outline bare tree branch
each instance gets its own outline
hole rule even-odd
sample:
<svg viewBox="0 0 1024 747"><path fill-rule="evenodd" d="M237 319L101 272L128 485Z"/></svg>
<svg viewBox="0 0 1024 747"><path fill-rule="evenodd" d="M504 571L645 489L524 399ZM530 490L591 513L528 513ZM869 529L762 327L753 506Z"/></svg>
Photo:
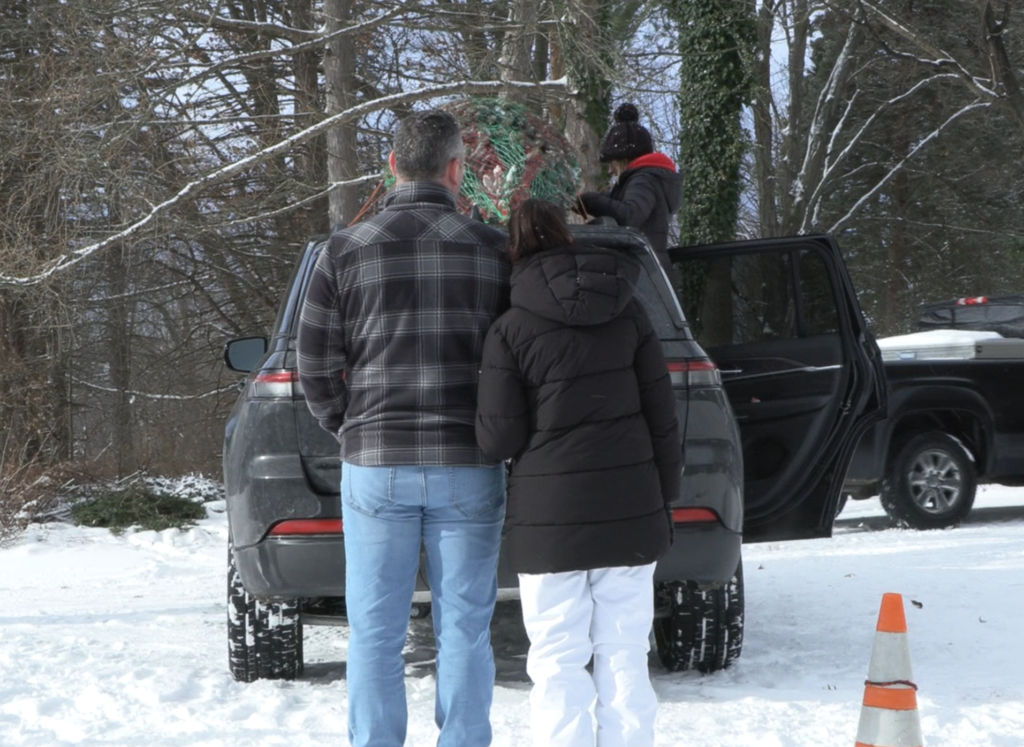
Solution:
<svg viewBox="0 0 1024 747"><path fill-rule="evenodd" d="M948 126L961 117L976 110L991 107L992 102L988 101L976 102L961 108L916 144L900 162L893 166L885 176L881 179L850 208L848 212L828 229L828 233L836 233L894 176L926 145L940 135Z"/></svg>
<svg viewBox="0 0 1024 747"><path fill-rule="evenodd" d="M1002 87L1007 101L1021 125L1024 126L1024 95L1004 44L1004 33L1008 24L1010 8L1009 2L1004 4L1003 17L1001 21L996 21L992 3L987 0L981 0L983 19L995 83Z"/></svg>
<svg viewBox="0 0 1024 747"><path fill-rule="evenodd" d="M145 216L101 241L68 251L50 262L40 271L29 276L17 277L0 273L0 287L34 285L70 268L87 258L138 234L158 217L170 208L210 187L225 181L256 165L276 157L331 128L355 120L369 113L428 99L470 94L497 94L510 89L543 89L548 92L568 94L566 79L538 83L537 84L508 81L483 82L479 81L461 82L425 87L417 90L398 93L356 106L332 116L275 144L206 174L188 184L167 200L154 206Z"/></svg>
<svg viewBox="0 0 1024 747"><path fill-rule="evenodd" d="M328 34L318 34L310 39L309 35L314 32L295 30L302 34L300 42L288 47L278 48L234 56L204 67L203 71L181 81L174 81L173 86L183 88L225 68L234 68L251 62L273 58L292 56L306 51L323 49L329 43L344 36L363 34L395 19L420 6L418 2L401 3L382 15L364 22L345 27ZM279 25L259 24L268 27L271 32L280 30Z"/></svg>
<svg viewBox="0 0 1024 747"><path fill-rule="evenodd" d="M922 62L939 67L950 69L980 98L993 99L998 97L995 91L981 84L980 79L973 75L966 69L951 55L930 43L918 33L896 19L881 8L869 0L859 0L861 6L875 16L889 29L921 50L932 58L931 60L922 60Z"/></svg>
<svg viewBox="0 0 1024 747"><path fill-rule="evenodd" d="M882 103L867 119L855 133L842 151L825 164L820 176L816 183L813 194L807 203L808 208L803 217L801 232L808 232L818 216L817 209L832 175L837 171L861 142L865 134L883 113L897 104L910 98L928 85L941 80L958 77L950 73L937 75L921 80L905 92ZM831 153L838 127L830 144L829 154Z"/></svg>
<svg viewBox="0 0 1024 747"><path fill-rule="evenodd" d="M382 176L378 174L371 174L352 180L333 182L325 189L314 194L302 200L288 205L276 211L266 212L246 218L226 221L215 225L219 228L224 228L272 218L293 211L297 208L313 203L329 194L332 190L352 185L358 185L381 180Z"/></svg>
<svg viewBox="0 0 1024 747"><path fill-rule="evenodd" d="M856 20L851 23L843 46L830 72L829 77L819 96L809 124L805 154L792 188L792 225L806 226L810 202L808 195L811 184L817 190L824 180L824 170L828 153L825 133L831 129L833 136L836 131L832 124L836 119L836 111L842 99L841 93L852 73L856 51L862 36Z"/></svg>
<svg viewBox="0 0 1024 747"><path fill-rule="evenodd" d="M202 399L232 391L238 391L239 387L238 382L213 390L193 395L158 394L135 391L126 389L106 387L90 383L77 378L71 378L75 384L96 390L111 393L123 394L133 397L139 397L154 400L165 400L188 401Z"/></svg>

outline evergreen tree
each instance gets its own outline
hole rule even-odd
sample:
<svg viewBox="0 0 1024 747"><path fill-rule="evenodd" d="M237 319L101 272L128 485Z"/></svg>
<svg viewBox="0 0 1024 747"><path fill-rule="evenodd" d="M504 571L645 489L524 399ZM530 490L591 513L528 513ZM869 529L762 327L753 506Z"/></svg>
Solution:
<svg viewBox="0 0 1024 747"><path fill-rule="evenodd" d="M903 41L883 27L871 25L860 48L859 72L842 95L847 102L853 102L832 147L833 155L849 146L853 135L867 126L841 169L831 178L812 230L837 230L861 301L879 335L913 332L921 303L971 295L984 295L1021 290L1016 281L1022 232L1020 151L1024 145L1009 109L994 106L975 110L955 120L930 141L925 140L977 98L954 77L936 79L936 67L909 53ZM975 10L952 0L936 0L926 6L907 0L889 8L903 18L914 18L914 30L969 69L985 70L988 53ZM848 17L832 11L820 17L820 32L812 51L813 73L807 80L814 101L849 28ZM872 197L853 210L867 194Z"/></svg>

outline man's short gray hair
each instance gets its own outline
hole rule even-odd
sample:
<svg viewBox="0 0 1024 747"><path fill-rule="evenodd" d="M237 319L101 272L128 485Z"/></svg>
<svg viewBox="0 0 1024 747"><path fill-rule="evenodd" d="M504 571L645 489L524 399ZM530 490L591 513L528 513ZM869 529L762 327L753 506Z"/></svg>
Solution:
<svg viewBox="0 0 1024 747"><path fill-rule="evenodd" d="M451 160L464 157L465 151L458 122L452 114L441 110L430 110L411 114L400 122L395 134L394 143L395 166L399 176L410 181L442 179Z"/></svg>

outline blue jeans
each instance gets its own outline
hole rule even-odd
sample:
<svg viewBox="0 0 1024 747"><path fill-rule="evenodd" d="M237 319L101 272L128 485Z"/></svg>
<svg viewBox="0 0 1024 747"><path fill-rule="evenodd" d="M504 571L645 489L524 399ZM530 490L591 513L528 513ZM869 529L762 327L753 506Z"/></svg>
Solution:
<svg viewBox="0 0 1024 747"><path fill-rule="evenodd" d="M347 668L350 743L355 747L401 747L406 737L407 719L403 654L422 545L426 551L434 630L437 641L437 690L434 716L440 731L437 747L487 747L492 737L489 715L493 692L494 666L489 630L497 591L497 561L505 509L505 471L503 467L364 467L342 463L342 509L345 536L346 598L350 635Z"/></svg>

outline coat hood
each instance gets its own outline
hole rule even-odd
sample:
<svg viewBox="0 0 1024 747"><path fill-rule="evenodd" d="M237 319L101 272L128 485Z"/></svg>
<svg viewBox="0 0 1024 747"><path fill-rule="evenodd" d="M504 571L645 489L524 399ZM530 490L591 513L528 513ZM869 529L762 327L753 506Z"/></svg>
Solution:
<svg viewBox="0 0 1024 747"><path fill-rule="evenodd" d="M584 245L573 245L543 251L516 263L513 268L511 279L511 305L528 311L544 318L572 326L582 326L602 324L620 315L633 297L639 275L639 263L629 256L613 250Z"/></svg>

